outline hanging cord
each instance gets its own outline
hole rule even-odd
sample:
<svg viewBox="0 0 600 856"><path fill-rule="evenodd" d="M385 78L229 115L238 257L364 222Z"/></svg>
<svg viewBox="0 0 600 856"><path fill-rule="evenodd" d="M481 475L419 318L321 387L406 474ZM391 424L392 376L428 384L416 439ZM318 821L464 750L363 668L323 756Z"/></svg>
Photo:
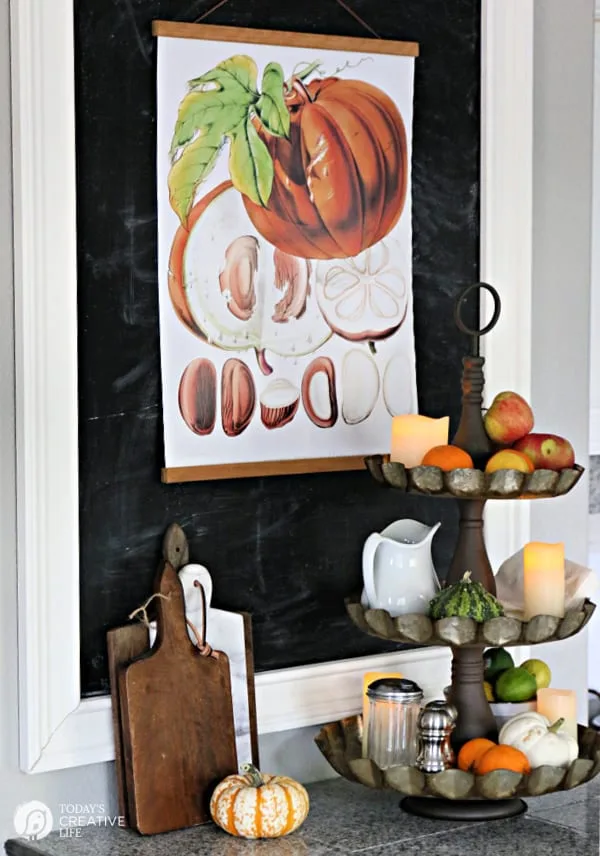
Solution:
<svg viewBox="0 0 600 856"><path fill-rule="evenodd" d="M376 38L381 39L381 36L365 21L352 9L342 0L336 0L337 4L352 17L358 22L370 33Z"/></svg>
<svg viewBox="0 0 600 856"><path fill-rule="evenodd" d="M139 615L139 619L149 630L150 626L150 621L147 613L147 609L151 602L156 598L161 598L168 601L171 595L165 595L161 593L154 593L139 607L129 614L128 618L131 620Z"/></svg>
<svg viewBox="0 0 600 856"><path fill-rule="evenodd" d="M211 647L206 641L207 608L205 591L203 586L198 580L194 580L193 586L200 590L202 606L202 631L199 635L196 628L188 620L188 623L192 629L196 637L198 650L202 656L211 656L216 659L218 658L218 653L213 651Z"/></svg>
<svg viewBox="0 0 600 856"><path fill-rule="evenodd" d="M194 19L194 23L199 23L210 15L219 8L225 5L230 0L219 0L215 5L196 19Z"/></svg>
<svg viewBox="0 0 600 856"><path fill-rule="evenodd" d="M373 36L380 39L381 37L370 25L342 0L334 0L342 9L359 23ZM217 10L228 3L230 0L220 0L216 4L200 16L194 20L194 23L199 23L204 20Z"/></svg>
<svg viewBox="0 0 600 856"><path fill-rule="evenodd" d="M194 586L200 589L201 600L202 604L202 633L200 633L194 624L186 617L186 624L191 629L196 641L196 646L201 656L209 656L218 659L218 652L215 652L210 645L206 643L206 618L207 614L206 599L204 588L198 580L194 580ZM129 614L128 618L131 620L137 617L149 630L151 623L148 616L147 609L151 602L156 598L160 598L168 601L170 598L170 594L154 593L144 603Z"/></svg>

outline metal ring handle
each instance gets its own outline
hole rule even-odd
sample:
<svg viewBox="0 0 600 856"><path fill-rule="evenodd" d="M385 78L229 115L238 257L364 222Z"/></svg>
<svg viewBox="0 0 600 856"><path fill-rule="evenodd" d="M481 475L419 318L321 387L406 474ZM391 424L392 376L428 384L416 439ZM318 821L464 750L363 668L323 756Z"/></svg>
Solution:
<svg viewBox="0 0 600 856"><path fill-rule="evenodd" d="M469 285L461 292L456 301L454 311L454 320L456 325L461 332L473 337L473 356L479 356L479 341L480 337L490 332L496 324L499 318L501 310L501 299L496 289L488 283L480 282ZM491 294L494 304L494 309L491 320L482 329L473 329L466 325L462 318L461 311L470 293L475 289L479 290L482 289Z"/></svg>

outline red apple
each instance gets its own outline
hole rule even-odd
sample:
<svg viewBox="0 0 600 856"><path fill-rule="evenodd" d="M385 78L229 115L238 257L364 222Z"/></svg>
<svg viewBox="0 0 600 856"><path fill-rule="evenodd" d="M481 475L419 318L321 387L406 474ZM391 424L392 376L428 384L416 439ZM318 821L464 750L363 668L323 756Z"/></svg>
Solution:
<svg viewBox="0 0 600 856"><path fill-rule="evenodd" d="M516 442L513 448L527 455L532 461L536 469L542 469L559 470L572 467L575 462L575 456L573 448L569 441L559 435L539 433L530 433Z"/></svg>
<svg viewBox="0 0 600 856"><path fill-rule="evenodd" d="M487 434L494 443L501 445L509 446L526 435L532 430L534 423L533 413L528 403L517 393L510 391L505 391L496 395L484 418L484 423Z"/></svg>

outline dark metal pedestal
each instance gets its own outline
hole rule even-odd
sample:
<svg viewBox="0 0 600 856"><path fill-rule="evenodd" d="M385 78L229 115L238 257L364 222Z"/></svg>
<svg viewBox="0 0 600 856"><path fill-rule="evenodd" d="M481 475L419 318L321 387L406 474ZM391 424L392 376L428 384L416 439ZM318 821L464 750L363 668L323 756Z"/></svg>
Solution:
<svg viewBox="0 0 600 856"><path fill-rule="evenodd" d="M472 580L481 583L488 592L495 595L496 591L495 579L485 545L483 513L486 500L482 499L464 500L457 500L459 509L459 534L454 554L450 566L445 585L450 585L461 581L466 571L470 571Z"/></svg>
<svg viewBox="0 0 600 856"><path fill-rule="evenodd" d="M503 819L519 815L527 811L527 804L522 800L517 798L502 800L475 800L469 801L449 800L421 797L406 797L400 803L401 809L408 813L422 817L458 821L487 821L497 819Z"/></svg>
<svg viewBox="0 0 600 856"><path fill-rule="evenodd" d="M452 735L452 744L456 753L471 738L484 737L497 742L498 732L496 721L485 694L483 684L484 679L483 646L474 645L467 647L453 648L452 681L449 700L456 707L458 714L456 725Z"/></svg>

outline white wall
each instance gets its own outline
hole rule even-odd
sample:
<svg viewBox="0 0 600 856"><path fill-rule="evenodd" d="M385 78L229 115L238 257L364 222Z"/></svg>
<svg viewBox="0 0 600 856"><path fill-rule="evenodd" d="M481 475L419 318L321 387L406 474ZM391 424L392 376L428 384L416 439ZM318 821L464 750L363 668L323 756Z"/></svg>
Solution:
<svg viewBox="0 0 600 856"><path fill-rule="evenodd" d="M590 316L592 333L591 340L590 393L590 441L589 448L590 454L600 455L600 257L600 9L599 7L595 25L594 96L594 140L593 159L594 165L593 190L592 273L591 308Z"/></svg>
<svg viewBox="0 0 600 856"><path fill-rule="evenodd" d="M533 403L540 420L557 427L572 438L578 449L587 448L588 387L587 382L590 174L591 28L591 0L536 0L536 137L534 338L533 347ZM12 815L17 802L37 798L55 809L60 802L111 803L112 769L109 764L29 777L18 772L17 737L16 585L13 368L12 329L10 171L8 47L8 0L0 0L0 501L0 671L0 841L12 834ZM554 503L541 502L533 511L534 534L542 539L565 538L570 556L585 558L587 492L583 485L568 498ZM312 743L313 728L273 735L260 743L264 767L280 771L286 769L306 782L331 774ZM547 655L561 684L585 686L585 644L576 642L552 646ZM566 345L567 330L572 347Z"/></svg>
<svg viewBox="0 0 600 856"><path fill-rule="evenodd" d="M588 367L589 340L591 224L593 42L593 0L535 0L534 115L534 149L532 398L537 430L553 431L568 437L576 448L578 462L587 465L589 396ZM587 558L588 491L586 480L565 498L532 502L532 537L548 541L564 540L568 557L586 564ZM580 696L580 716L584 715L587 680L587 633L566 642L536 648L535 655L547 660L553 671L553 686L578 689Z"/></svg>
<svg viewBox="0 0 600 856"><path fill-rule="evenodd" d="M0 842L13 833L12 818L14 809L19 802L35 798L43 800L52 807L61 801L108 802L111 784L110 765L105 765L31 777L18 772L17 673L16 540L15 536L14 413L14 368L12 320L13 315L12 296L11 216L10 107L8 23L8 0L0 0L0 555L3 559L0 574L0 678L2 688L0 692Z"/></svg>

